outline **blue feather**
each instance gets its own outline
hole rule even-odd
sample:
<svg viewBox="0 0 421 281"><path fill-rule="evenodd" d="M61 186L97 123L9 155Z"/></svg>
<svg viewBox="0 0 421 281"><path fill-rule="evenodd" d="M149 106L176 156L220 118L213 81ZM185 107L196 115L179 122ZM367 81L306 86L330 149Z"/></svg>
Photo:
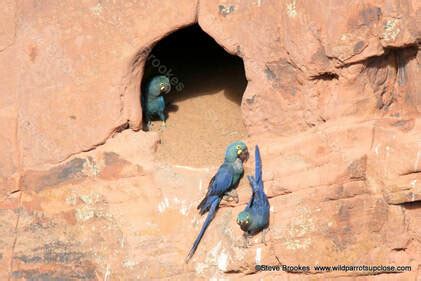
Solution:
<svg viewBox="0 0 421 281"><path fill-rule="evenodd" d="M214 217L217 209L219 205L221 199L217 197L216 197L213 202L212 202L210 207L209 212L203 225L195 241L194 242L192 247L185 261L187 263L189 260L194 254L205 232L207 228L210 224Z"/></svg>
<svg viewBox="0 0 421 281"><path fill-rule="evenodd" d="M186 264L194 254L207 228L213 219L214 217L220 202L225 194L237 185L243 173L242 159L238 157L242 152L246 152L247 155L244 159L248 158L248 153L246 145L242 142L236 142L229 145L225 154L225 160L209 183L207 194L197 207L201 215L209 211L208 215L201 230L192 247L186 259Z"/></svg>
<svg viewBox="0 0 421 281"><path fill-rule="evenodd" d="M147 123L152 120L153 116L158 116L162 122L166 120L165 111L165 101L163 95L168 93L171 89L171 86L168 77L160 75L154 77L149 81L144 90L144 94L141 96L141 100L144 117L144 121Z"/></svg>
<svg viewBox="0 0 421 281"><path fill-rule="evenodd" d="M255 153L255 180L256 184L261 185L261 189L263 189L262 174L262 164L259 147L256 144Z"/></svg>
<svg viewBox="0 0 421 281"><path fill-rule="evenodd" d="M208 191L205 197L202 201L198 206L199 211L202 216L210 207L213 202L215 197L222 197L231 187L233 181L234 175L234 170L231 164L225 162L218 170L215 176L212 178L208 188Z"/></svg>
<svg viewBox="0 0 421 281"><path fill-rule="evenodd" d="M262 163L258 146L256 144L255 157L255 176L248 176L248 180L252 188L252 195L250 199L243 212L240 213L236 221L240 224L242 230L250 234L254 234L262 230L268 226L269 222L270 205L266 195L264 191L262 176ZM250 223L244 223L245 218L248 214L249 219L247 221Z"/></svg>

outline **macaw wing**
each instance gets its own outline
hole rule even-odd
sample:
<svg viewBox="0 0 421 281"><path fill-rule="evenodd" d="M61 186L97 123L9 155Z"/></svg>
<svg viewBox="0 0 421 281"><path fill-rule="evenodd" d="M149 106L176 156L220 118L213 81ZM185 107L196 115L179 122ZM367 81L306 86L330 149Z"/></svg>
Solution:
<svg viewBox="0 0 421 281"><path fill-rule="evenodd" d="M222 197L231 187L233 179L234 172L233 168L225 164L220 167L215 175L211 180L209 184L207 193L203 200L199 204L196 208L200 210L200 214L204 214L210 207L215 197Z"/></svg>
<svg viewBox="0 0 421 281"><path fill-rule="evenodd" d="M255 176L248 176L249 183L252 188L252 195L247 205L248 208L251 208L255 199L255 196L260 190L263 191L262 172L262 163L260 155L260 151L258 145L256 145L255 150Z"/></svg>
<svg viewBox="0 0 421 281"><path fill-rule="evenodd" d="M234 171L232 167L228 165L222 165L218 170L216 174L211 181L209 187L209 195L212 196L223 196L231 187L234 175Z"/></svg>
<svg viewBox="0 0 421 281"><path fill-rule="evenodd" d="M262 184L262 163L261 159L260 152L258 145L256 145L255 150L255 181L258 186Z"/></svg>

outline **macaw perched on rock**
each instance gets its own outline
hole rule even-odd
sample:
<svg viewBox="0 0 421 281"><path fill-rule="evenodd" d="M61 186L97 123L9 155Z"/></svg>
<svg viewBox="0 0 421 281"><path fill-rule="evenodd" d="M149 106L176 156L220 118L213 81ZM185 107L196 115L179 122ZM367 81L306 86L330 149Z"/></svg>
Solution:
<svg viewBox="0 0 421 281"><path fill-rule="evenodd" d="M249 182L252 188L252 196L245 209L239 214L237 218L237 222L240 226L240 228L244 231L245 245L248 246L248 241L247 239L249 235L254 235L263 230L262 240L265 244L265 235L269 225L269 219L270 207L268 199L264 191L263 183L262 178L262 163L258 146L256 144L255 155L255 176L248 176Z"/></svg>
<svg viewBox="0 0 421 281"><path fill-rule="evenodd" d="M186 259L186 264L194 254L207 228L214 217L220 202L226 193L230 191L237 186L244 172L243 163L248 160L249 154L248 149L245 143L241 141L233 142L227 147L223 164L219 168L217 172L210 182L206 196L197 207L201 215L209 211L206 219Z"/></svg>
<svg viewBox="0 0 421 281"><path fill-rule="evenodd" d="M149 130L151 125L151 121L154 116L158 116L162 122L162 126L165 127L165 118L166 120L165 111L165 101L163 95L169 93L171 89L169 78L163 75L159 75L152 78L147 84L145 88L145 93L143 94L141 99L142 103L142 107L147 128Z"/></svg>

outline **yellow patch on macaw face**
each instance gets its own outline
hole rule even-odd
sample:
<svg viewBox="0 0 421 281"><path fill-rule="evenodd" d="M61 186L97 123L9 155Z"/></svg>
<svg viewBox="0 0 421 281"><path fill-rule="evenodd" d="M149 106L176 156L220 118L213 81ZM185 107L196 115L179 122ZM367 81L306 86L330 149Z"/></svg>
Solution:
<svg viewBox="0 0 421 281"><path fill-rule="evenodd" d="M241 146L239 145L236 146L237 150L237 155L240 155L242 152Z"/></svg>

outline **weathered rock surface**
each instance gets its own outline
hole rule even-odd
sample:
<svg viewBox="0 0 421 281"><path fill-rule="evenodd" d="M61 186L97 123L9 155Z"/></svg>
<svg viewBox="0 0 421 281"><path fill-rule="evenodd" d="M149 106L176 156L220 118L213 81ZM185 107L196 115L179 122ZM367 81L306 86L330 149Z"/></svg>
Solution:
<svg viewBox="0 0 421 281"><path fill-rule="evenodd" d="M344 280L421 280L421 89L420 78L421 3L415 0L367 1L358 2L336 1L172 1L5 1L0 24L0 127L0 280L71 280L232 279L323 280L340 277ZM271 221L266 246L256 235L249 248L241 248L241 232L234 220L250 197L250 188L244 180L238 188L240 203L223 203L190 264L185 264L184 259L204 220L195 209L217 167L214 154L208 165L198 167L168 163L156 154L160 139L159 132L136 132L141 124L139 89L145 58L152 45L168 33L195 22L228 51L243 57L248 84L241 106L242 117L249 136L246 140L251 149L258 143L262 151L265 187L271 203ZM381 272L256 272L255 264L279 265L411 265L411 272ZM207 144L202 151L220 153L224 149ZM253 160L246 166L246 173L252 172Z"/></svg>

